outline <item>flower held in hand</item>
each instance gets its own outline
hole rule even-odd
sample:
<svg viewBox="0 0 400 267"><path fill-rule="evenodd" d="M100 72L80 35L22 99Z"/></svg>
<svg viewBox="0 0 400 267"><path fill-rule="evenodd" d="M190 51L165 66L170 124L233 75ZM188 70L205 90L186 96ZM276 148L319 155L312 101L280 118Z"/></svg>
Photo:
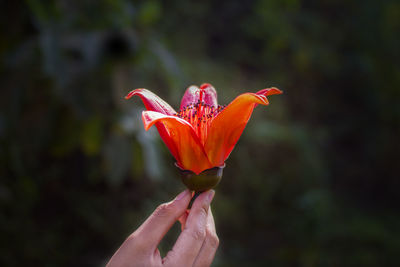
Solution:
<svg viewBox="0 0 400 267"><path fill-rule="evenodd" d="M176 112L169 104L147 89L137 89L130 92L126 97L126 100L137 94L142 100L147 110L142 112L142 117L145 129L147 130L155 124L162 139L176 160L178 167L184 170L189 170L196 174L215 167L222 167L241 135L253 111L257 104L268 105L267 96L282 93L278 88L269 88L261 90L256 93L245 93L238 96L227 107L218 105L216 90L209 84L202 84L199 89L197 86L190 86L186 91L182 99L179 112Z"/></svg>

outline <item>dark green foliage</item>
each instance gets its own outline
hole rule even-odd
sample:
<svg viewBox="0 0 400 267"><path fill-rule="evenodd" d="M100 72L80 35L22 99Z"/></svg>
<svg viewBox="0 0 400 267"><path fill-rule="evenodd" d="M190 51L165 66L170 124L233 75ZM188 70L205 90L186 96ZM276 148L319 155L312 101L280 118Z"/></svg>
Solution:
<svg viewBox="0 0 400 267"><path fill-rule="evenodd" d="M140 116L143 106L139 99L127 101L122 98L133 88L145 87L155 92L176 108L187 85L209 82L217 88L221 104L226 104L240 93L276 86L284 91L283 95L270 97L271 106L258 107L227 164L213 204L213 210L221 243L213 266L399 266L398 252L400 248L399 182L400 86L400 5L398 1L332 1L264 0L242 1L73 1L3 1L0 6L0 266L102 266L123 241L159 204L170 200L183 189L172 158L155 130L144 132ZM159 248L164 254L173 243L180 228L176 226Z"/></svg>

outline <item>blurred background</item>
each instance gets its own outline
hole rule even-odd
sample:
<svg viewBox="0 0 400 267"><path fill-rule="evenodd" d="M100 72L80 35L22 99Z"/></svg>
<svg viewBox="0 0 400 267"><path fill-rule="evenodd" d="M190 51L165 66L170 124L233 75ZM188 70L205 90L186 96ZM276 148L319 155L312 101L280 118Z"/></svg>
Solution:
<svg viewBox="0 0 400 267"><path fill-rule="evenodd" d="M185 188L177 178L174 160L154 129L144 132L140 116L144 106L138 97L128 101L123 98L131 89L147 87L177 108L187 86L209 82L218 90L220 104L227 104L240 93L257 91L266 87L276 86L284 91L283 95L269 97L270 105L257 107L249 124L229 159L212 205L221 244L212 266L399 266L400 232L399 194L400 62L400 2L393 0L364 0L354 1L338 0L308 1L292 0L176 1L83 0L79 1L48 0L1 1L0 13L0 266L103 266L123 241L160 203L169 201ZM177 238L180 226L176 224L159 248L164 255Z"/></svg>

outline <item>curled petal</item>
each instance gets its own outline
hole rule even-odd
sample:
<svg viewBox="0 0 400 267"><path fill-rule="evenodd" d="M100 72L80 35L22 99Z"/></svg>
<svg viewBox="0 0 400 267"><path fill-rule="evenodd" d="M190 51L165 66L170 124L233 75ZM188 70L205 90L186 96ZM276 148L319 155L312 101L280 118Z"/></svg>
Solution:
<svg viewBox="0 0 400 267"><path fill-rule="evenodd" d="M169 136L171 142L173 143L178 155L176 158L178 164L182 169L191 170L197 174L204 170L212 167L202 145L193 128L188 122L178 117L166 115L158 112L148 111L143 111L142 116L145 129L147 130L156 123L160 123L164 125L165 129Z"/></svg>
<svg viewBox="0 0 400 267"><path fill-rule="evenodd" d="M217 94L215 89L209 84L204 84L199 88L196 86L190 86L186 91L183 97L182 98L180 108L181 110L185 107L191 104L195 104L197 102L201 99L205 104L216 107L218 105L217 100Z"/></svg>
<svg viewBox="0 0 400 267"><path fill-rule="evenodd" d="M257 104L268 105L268 100L263 94L249 93L244 94L240 95L236 98L220 113L212 121L210 126L209 133L205 142L205 150L210 161L213 166L222 166L240 137L252 113L254 108Z"/></svg>
<svg viewBox="0 0 400 267"><path fill-rule="evenodd" d="M168 115L172 115L176 114L176 111L166 102L155 94L148 90L143 88L139 89L136 89L130 92L124 99L128 99L135 95L139 96L143 102L147 110L151 111L155 111Z"/></svg>
<svg viewBox="0 0 400 267"><path fill-rule="evenodd" d="M267 96L271 95L282 94L283 92L277 88L273 87L269 88L263 89L257 92L256 94L261 95Z"/></svg>
<svg viewBox="0 0 400 267"><path fill-rule="evenodd" d="M273 87L269 88L263 89L257 92L256 94L258 95L262 95L266 97L267 96L279 94L282 94L283 92L277 88ZM256 103L255 108L257 105Z"/></svg>
<svg viewBox="0 0 400 267"><path fill-rule="evenodd" d="M150 91L146 89L140 88L142 89L137 89L130 92L124 99L130 99L132 96L137 95L141 98L147 110L152 111L156 111L168 115L172 115L176 113L174 109L166 102L155 94ZM163 124L157 122L156 126L162 139L174 157L179 161L179 155L174 143L171 139L168 132L165 128Z"/></svg>

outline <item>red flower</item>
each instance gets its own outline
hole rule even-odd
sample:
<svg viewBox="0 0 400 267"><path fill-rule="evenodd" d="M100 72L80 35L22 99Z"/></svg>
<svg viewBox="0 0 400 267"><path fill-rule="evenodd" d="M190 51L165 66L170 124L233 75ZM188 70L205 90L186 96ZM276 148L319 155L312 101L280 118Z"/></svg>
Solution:
<svg viewBox="0 0 400 267"><path fill-rule="evenodd" d="M142 100L147 110L142 112L142 117L145 129L148 130L151 126L155 124L161 137L176 160L179 167L186 170L190 170L197 174L207 169L223 165L240 137L253 111L257 104L268 105L269 103L266 96L283 93L278 88L269 88L261 90L256 93L245 93L238 96L227 106L219 106L217 103L217 94L215 89L209 84L204 84L199 88L196 86L192 86L187 89L182 99L180 109L178 113L166 102L153 93L146 89L137 89L130 92L125 98L128 99L137 94Z"/></svg>

